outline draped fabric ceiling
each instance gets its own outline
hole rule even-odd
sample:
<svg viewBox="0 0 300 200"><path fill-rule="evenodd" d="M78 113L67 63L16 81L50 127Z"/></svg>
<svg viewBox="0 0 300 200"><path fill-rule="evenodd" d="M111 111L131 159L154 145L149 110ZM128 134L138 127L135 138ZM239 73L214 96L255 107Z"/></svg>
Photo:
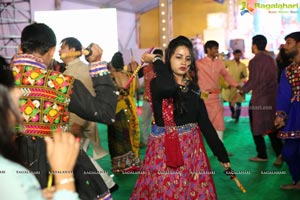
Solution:
<svg viewBox="0 0 300 200"><path fill-rule="evenodd" d="M159 1L160 0L63 0L66 1L80 3L85 3L83 4L89 5L96 6L100 8L116 8L119 10L129 12L136 13L140 14L148 11L154 8L158 7Z"/></svg>

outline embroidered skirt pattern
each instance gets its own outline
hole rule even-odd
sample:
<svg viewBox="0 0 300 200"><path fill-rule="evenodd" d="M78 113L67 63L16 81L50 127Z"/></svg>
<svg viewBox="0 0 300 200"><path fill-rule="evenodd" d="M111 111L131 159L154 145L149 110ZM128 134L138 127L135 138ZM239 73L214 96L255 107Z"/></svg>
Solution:
<svg viewBox="0 0 300 200"><path fill-rule="evenodd" d="M172 127L159 127L155 125L152 128L152 132L149 139L144 162L132 194L131 199L200 199L204 200L213 199L217 199L211 171L201 135L198 125L194 124L185 124L187 125ZM184 165L175 169L166 166L166 160L164 148L164 141L166 128L177 128L179 135L180 148L183 156Z"/></svg>

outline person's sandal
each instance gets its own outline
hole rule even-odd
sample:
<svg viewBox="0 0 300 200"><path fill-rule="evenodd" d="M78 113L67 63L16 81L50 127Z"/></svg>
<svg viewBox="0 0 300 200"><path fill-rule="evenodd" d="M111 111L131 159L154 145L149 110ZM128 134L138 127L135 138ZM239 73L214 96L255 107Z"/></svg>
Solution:
<svg viewBox="0 0 300 200"><path fill-rule="evenodd" d="M276 159L273 164L275 166L282 166L283 164L283 159L281 153Z"/></svg>
<svg viewBox="0 0 300 200"><path fill-rule="evenodd" d="M300 184L284 184L286 185L282 185L281 184L280 189L285 190L300 190Z"/></svg>
<svg viewBox="0 0 300 200"><path fill-rule="evenodd" d="M248 161L259 162L265 162L269 160L266 158L253 157L248 159L250 160Z"/></svg>

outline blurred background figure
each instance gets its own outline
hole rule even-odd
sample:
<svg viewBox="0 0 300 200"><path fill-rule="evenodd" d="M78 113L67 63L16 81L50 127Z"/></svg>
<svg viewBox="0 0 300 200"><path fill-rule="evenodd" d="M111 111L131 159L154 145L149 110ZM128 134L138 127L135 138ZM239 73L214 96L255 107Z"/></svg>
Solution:
<svg viewBox="0 0 300 200"><path fill-rule="evenodd" d="M233 88L239 87L238 83L236 82L228 72L225 67L223 60L218 58L219 54L219 43L214 40L209 40L204 44L205 49L206 57L200 60L196 61L197 72L198 84L201 90L202 97L204 101L208 114L209 118L217 132L220 139L223 141L223 133L225 129L224 118L224 114L223 103L221 99L221 95L220 83L219 81L221 77Z"/></svg>
<svg viewBox="0 0 300 200"><path fill-rule="evenodd" d="M248 92L252 91L252 94L249 106L249 113L250 125L253 138L257 155L248 159L251 161L256 162L264 162L268 161L267 151L266 144L263 134L274 127L274 123L276 100L277 86L278 88L277 80L277 76L276 65L274 60L266 50L267 40L264 35L255 35L252 39L252 52L255 56L250 60L249 65L249 78L245 85L241 89L239 93L243 95ZM274 151L278 159L281 157L282 143L280 139L278 139L275 132L271 132L273 133L268 134Z"/></svg>
<svg viewBox="0 0 300 200"><path fill-rule="evenodd" d="M284 44L281 44L279 48L279 52L276 57L276 61L278 73L277 76L278 84L280 81L280 79L282 71L284 71L284 69L292 63L292 59L291 61L290 56L288 56L284 49Z"/></svg>
<svg viewBox="0 0 300 200"><path fill-rule="evenodd" d="M95 160L99 159L103 157L108 153L101 147L100 138L97 123L83 119L74 113L70 112L69 119L69 124L71 133L77 137L81 137L81 147L86 153L88 149L90 143L93 147L93 157L88 156L93 164L97 170L102 172L100 174L108 188L109 188L111 192L115 190L118 187L111 177L110 177ZM65 66L65 70L62 74L72 76L81 81L83 84L94 97L95 95L92 79L89 73L89 68L87 64L80 60L82 54L83 48L81 42L76 38L72 37L68 37L61 40L61 45L59 51L60 58L64 62ZM99 47L100 54L102 55L103 50Z"/></svg>
<svg viewBox="0 0 300 200"><path fill-rule="evenodd" d="M225 65L228 71L228 72L237 83L242 87L245 79L248 76L247 67L245 64L240 61L242 54L241 50L235 50L233 53L234 58L231 60L225 61ZM229 103L231 114L232 119L234 119L236 124L239 120L239 119L241 111L241 103L245 100L243 96L239 96L236 100L235 98L235 103L231 103L238 89L228 86L222 90L222 95L223 99Z"/></svg>
<svg viewBox="0 0 300 200"><path fill-rule="evenodd" d="M140 138L140 131L138 122L138 118L136 104L134 97L135 92L137 88L137 80L135 77L127 89L125 87L128 81L133 74L129 72L124 70L124 62L122 53L116 52L112 58L109 69L111 73L112 78L119 93L117 107L115 117L115 122L108 126L108 142L109 152L111 157L112 169L113 173L119 173L138 170L141 163L139 158Z"/></svg>
<svg viewBox="0 0 300 200"><path fill-rule="evenodd" d="M142 134L141 147L145 147L147 144L149 135L151 130L152 114L152 109L150 103L150 83L154 76L153 63L148 63L150 64L147 64L140 70L138 74L140 78L144 77L144 91L143 98L142 117ZM163 58L163 53L162 49L154 49L153 54L162 56Z"/></svg>
<svg viewBox="0 0 300 200"><path fill-rule="evenodd" d="M201 59L205 57L204 44L202 38L200 34L197 34L195 38L192 38L193 47L194 55L196 60Z"/></svg>

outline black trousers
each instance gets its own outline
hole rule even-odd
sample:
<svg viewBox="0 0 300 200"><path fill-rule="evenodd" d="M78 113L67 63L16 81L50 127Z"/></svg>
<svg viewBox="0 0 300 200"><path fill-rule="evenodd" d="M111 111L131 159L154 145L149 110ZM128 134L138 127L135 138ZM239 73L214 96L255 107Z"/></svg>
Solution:
<svg viewBox="0 0 300 200"><path fill-rule="evenodd" d="M253 136L254 141L256 146L257 156L260 158L267 158L266 145L264 137L261 135L257 135L259 136ZM281 140L278 138L277 137L277 132L273 132L269 134L268 133L269 140L270 138L271 145L276 155L277 156L279 156L281 154L282 148L283 145Z"/></svg>
<svg viewBox="0 0 300 200"><path fill-rule="evenodd" d="M257 157L262 158L267 158L266 145L264 137L262 135L258 135L254 136L253 134L253 138L256 146L257 156ZM269 140L270 138L271 145L276 155L277 156L281 154L282 148L283 145L282 140L277 137L277 131L274 131L269 134L268 133ZM249 116L250 122L252 125L253 116L252 111L253 110L249 109ZM251 107L251 103L249 106Z"/></svg>
<svg viewBox="0 0 300 200"><path fill-rule="evenodd" d="M34 172L34 174L38 180L41 186L41 188L43 188L47 187L48 178L50 170L50 168L49 164L47 160L46 151L46 145L44 139L39 137L22 136L18 136L16 139L16 144L17 144L21 159L24 164L30 171Z"/></svg>
<svg viewBox="0 0 300 200"><path fill-rule="evenodd" d="M232 106L230 101L229 103L228 101L231 112L231 117L238 120L240 116L241 110L241 102L237 102L235 106Z"/></svg>

